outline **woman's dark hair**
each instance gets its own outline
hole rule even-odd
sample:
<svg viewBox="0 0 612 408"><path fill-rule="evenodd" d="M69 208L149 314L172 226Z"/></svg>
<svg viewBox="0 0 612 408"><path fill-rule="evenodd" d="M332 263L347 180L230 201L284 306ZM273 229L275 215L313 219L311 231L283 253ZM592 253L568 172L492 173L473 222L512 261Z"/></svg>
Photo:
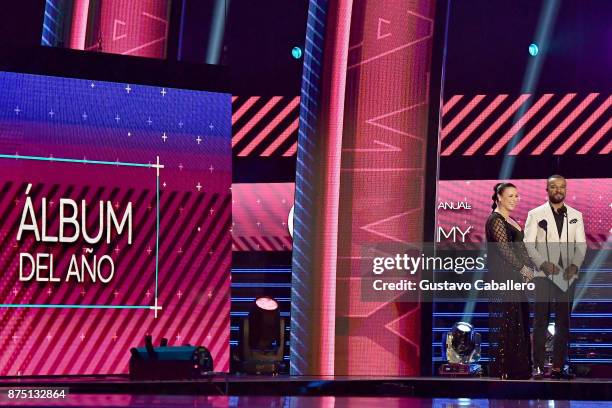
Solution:
<svg viewBox="0 0 612 408"><path fill-rule="evenodd" d="M498 195L502 195L505 189L510 188L516 188L515 184L509 183L497 183L494 187L494 192L492 196L493 203L492 204L492 208L494 211L497 207L497 197Z"/></svg>

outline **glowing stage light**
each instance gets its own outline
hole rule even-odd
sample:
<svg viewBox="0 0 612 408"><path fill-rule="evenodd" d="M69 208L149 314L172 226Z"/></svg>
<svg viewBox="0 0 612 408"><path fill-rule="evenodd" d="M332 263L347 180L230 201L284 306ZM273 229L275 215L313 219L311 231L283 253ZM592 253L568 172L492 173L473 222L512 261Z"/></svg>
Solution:
<svg viewBox="0 0 612 408"><path fill-rule="evenodd" d="M294 59L299 59L301 58L303 53L301 48L296 46L292 48L291 53Z"/></svg>
<svg viewBox="0 0 612 408"><path fill-rule="evenodd" d="M531 56L535 56L538 54L539 50L539 48L537 44L533 43L531 44L530 44L528 49L529 53Z"/></svg>
<svg viewBox="0 0 612 408"><path fill-rule="evenodd" d="M439 375L460 375L471 376L480 375L482 367L476 363L480 360L481 346L481 338L480 334L476 332L471 324L466 322L457 322L446 335L443 344L443 349L444 357L446 357L447 363L442 365L439 369Z"/></svg>
<svg viewBox="0 0 612 408"><path fill-rule="evenodd" d="M283 365L284 345L285 341L284 332L284 319L280 317L279 303L271 297L265 296L256 299L247 317L241 318L241 355L242 371L251 374L277 374Z"/></svg>

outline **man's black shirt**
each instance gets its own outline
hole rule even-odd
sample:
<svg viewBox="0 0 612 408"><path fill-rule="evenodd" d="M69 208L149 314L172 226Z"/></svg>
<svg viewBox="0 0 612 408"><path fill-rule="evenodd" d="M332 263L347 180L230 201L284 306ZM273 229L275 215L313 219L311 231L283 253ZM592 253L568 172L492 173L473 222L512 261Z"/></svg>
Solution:
<svg viewBox="0 0 612 408"><path fill-rule="evenodd" d="M551 205L551 209L553 213L559 236L560 240L562 236L563 225L564 223L564 218L565 218L563 214L559 214ZM559 265L562 265L562 258L560 253L559 260Z"/></svg>
<svg viewBox="0 0 612 408"><path fill-rule="evenodd" d="M563 214L559 214L551 205L551 209L553 213L555 220L559 236L559 238L561 238L563 229L564 219L565 218Z"/></svg>

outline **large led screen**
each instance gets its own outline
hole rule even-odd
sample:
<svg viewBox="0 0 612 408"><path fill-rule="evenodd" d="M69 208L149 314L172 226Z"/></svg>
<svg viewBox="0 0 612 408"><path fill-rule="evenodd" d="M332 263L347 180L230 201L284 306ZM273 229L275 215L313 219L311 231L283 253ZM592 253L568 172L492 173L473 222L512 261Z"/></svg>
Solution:
<svg viewBox="0 0 612 408"><path fill-rule="evenodd" d="M231 99L230 94L0 72L3 95L0 105L0 341L0 375L127 373L130 347L143 345L144 335L151 334L156 342L166 337L171 345L203 345L211 351L216 372L229 370L229 329L231 242Z"/></svg>

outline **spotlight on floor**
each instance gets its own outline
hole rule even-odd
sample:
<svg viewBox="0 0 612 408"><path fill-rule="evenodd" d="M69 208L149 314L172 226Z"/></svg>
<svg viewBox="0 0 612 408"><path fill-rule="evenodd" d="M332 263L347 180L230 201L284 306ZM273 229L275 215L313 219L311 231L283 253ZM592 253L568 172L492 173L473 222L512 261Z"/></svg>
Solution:
<svg viewBox="0 0 612 408"><path fill-rule="evenodd" d="M481 348L481 335L475 331L473 326L469 323L463 322L457 322L446 335L443 345L444 356L447 362L440 367L439 371L439 375L450 376L460 375L465 376L473 376L480 375L482 371L482 367L476 363L480 360Z"/></svg>
<svg viewBox="0 0 612 408"><path fill-rule="evenodd" d="M241 353L242 371L251 374L277 374L283 365L284 345L284 328L285 324L284 319L280 317L279 303L271 297L265 296L256 299L252 306L248 316L241 319Z"/></svg>
<svg viewBox="0 0 612 408"><path fill-rule="evenodd" d="M202 346L193 346L189 345L177 346L168 346L168 340L162 337L159 347L154 347L151 335L145 336L145 346L137 348L135 347L130 349L131 356L129 362L129 370L130 378L134 380L165 380L196 379L210 376L213 371L213 361L212 356L208 349Z"/></svg>

